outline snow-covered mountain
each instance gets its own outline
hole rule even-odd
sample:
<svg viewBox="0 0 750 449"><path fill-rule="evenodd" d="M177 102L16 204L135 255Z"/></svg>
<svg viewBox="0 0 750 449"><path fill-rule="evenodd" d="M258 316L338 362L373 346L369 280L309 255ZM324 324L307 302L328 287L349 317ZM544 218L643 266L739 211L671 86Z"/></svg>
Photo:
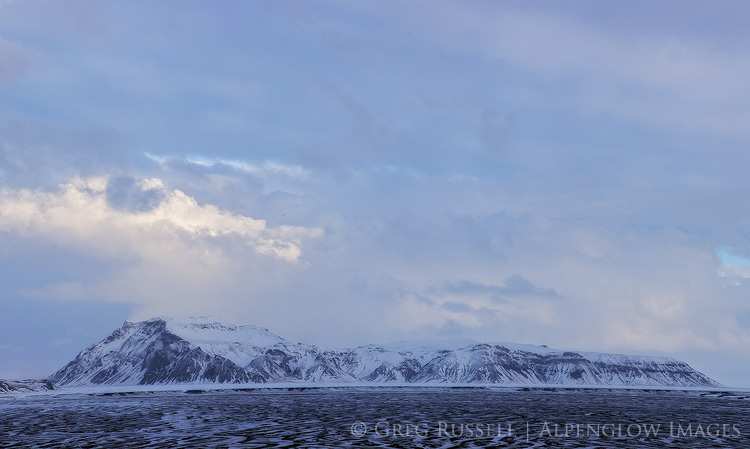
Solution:
<svg viewBox="0 0 750 449"><path fill-rule="evenodd" d="M671 358L563 351L540 346L499 343L482 343L471 340L456 340L426 345L404 343L389 345L370 345L347 349L329 349L302 343L293 343L259 327L228 324L204 318L184 320L155 318L142 322L126 322L109 337L83 351L72 361L49 378L53 383L66 386L201 383L253 383L302 381L310 382L363 383L447 383L451 384L484 383L643 386L721 386L683 362Z"/></svg>

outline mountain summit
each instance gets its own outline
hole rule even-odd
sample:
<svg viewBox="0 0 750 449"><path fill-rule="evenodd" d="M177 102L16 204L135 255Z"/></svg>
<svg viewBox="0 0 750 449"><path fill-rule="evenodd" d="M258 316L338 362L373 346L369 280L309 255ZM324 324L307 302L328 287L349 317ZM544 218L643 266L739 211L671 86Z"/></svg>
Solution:
<svg viewBox="0 0 750 449"><path fill-rule="evenodd" d="M245 383L294 382L460 384L534 384L646 386L712 387L721 385L682 362L671 358L563 351L540 346L499 343L481 343L468 339L429 345L403 343L391 345L370 345L347 349L327 349L308 344L291 342L262 328L221 323L207 318L183 320L154 318L143 322L126 322L105 339L81 352L77 357L49 378L54 383L65 386L102 385L139 385L193 383Z"/></svg>

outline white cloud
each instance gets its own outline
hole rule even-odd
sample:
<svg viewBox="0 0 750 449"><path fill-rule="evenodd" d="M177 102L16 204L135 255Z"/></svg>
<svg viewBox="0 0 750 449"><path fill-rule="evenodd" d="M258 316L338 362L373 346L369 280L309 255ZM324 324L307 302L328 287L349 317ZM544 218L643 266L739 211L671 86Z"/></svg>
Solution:
<svg viewBox="0 0 750 449"><path fill-rule="evenodd" d="M304 242L322 235L322 229L289 226L269 227L265 221L232 213L209 204L201 204L180 190L166 188L160 179L148 179L133 183L134 190L148 196L157 191L159 201L150 203L148 208L114 207L111 201L113 180L102 177L82 179L77 177L53 192L37 190L0 190L0 230L20 237L48 243L117 266L108 277L89 282L79 279L65 280L25 290L25 294L32 297L68 300L99 299L142 305L142 314L157 314L180 310L190 313L203 312L224 303L226 313L232 301L237 301L239 284L250 282L275 282L272 270L300 264ZM263 266L272 273L263 273Z"/></svg>
<svg viewBox="0 0 750 449"><path fill-rule="evenodd" d="M748 186L743 171L748 116L750 56L742 38L730 42L709 28L680 30L634 14L617 17L617 27L608 27L582 5L541 8L526 4L335 3L324 12L306 11L293 40L285 30L290 16L244 5L237 10L262 19L249 33L242 15L223 16L211 5L188 13L176 24L169 8L145 14L138 5L125 16L110 8L26 15L26 26L13 13L0 20L32 39L21 44L0 42L0 83L19 74L30 43L40 49L45 71L21 81L0 116L0 173L8 189L0 191L0 261L29 277L3 287L39 299L115 301L135 305L135 319L161 314L208 314L265 326L285 336L337 344L453 335L555 345L571 349L639 351L739 351L750 342L747 267L719 263L711 249L722 244L744 249ZM55 191L43 190L75 174L132 172L159 179L97 178L73 179ZM123 139L121 152L91 125ZM153 32L122 40L148 20ZM259 35L276 36L271 47L251 44ZM13 257L29 249L23 272ZM209 21L223 32L202 33ZM722 134L695 140L700 132Z"/></svg>
<svg viewBox="0 0 750 449"><path fill-rule="evenodd" d="M750 279L750 266L744 265L725 264L720 267L719 271L719 275L726 278L739 278Z"/></svg>
<svg viewBox="0 0 750 449"><path fill-rule="evenodd" d="M480 339L540 343L583 350L672 353L697 348L724 349L730 341L720 335L720 329L733 329L729 334L740 335L742 325L737 320L738 310L748 310L746 306L727 296L723 281L717 274L718 260L703 240L675 229L630 229L579 218L544 220L495 216L466 219L460 230L448 231L439 222L425 237L415 234L410 242L394 242L404 248L397 254L384 255L373 250L367 253L394 277L410 283L401 303L393 307L393 318L400 320L399 328L417 331L463 326L462 333ZM511 288L514 284L508 279L526 279L526 288ZM435 243L442 235L452 235L456 241ZM393 250L379 237L381 251ZM413 251L419 255L410 260L404 255Z"/></svg>
<svg viewBox="0 0 750 449"><path fill-rule="evenodd" d="M229 167L238 171L263 177L277 175L282 175L291 178L305 179L309 177L310 171L302 166L296 165L288 165L273 161L266 161L261 164L254 164L244 161L219 158L193 157L181 157L157 156L146 152L146 157L164 166L174 162L182 162L209 169L223 167Z"/></svg>
<svg viewBox="0 0 750 449"><path fill-rule="evenodd" d="M47 238L60 245L83 246L113 257L128 253L143 256L153 253L155 248L184 246L186 242L199 240L208 243L211 238L234 237L260 254L268 254L289 262L297 261L301 256L301 245L304 240L321 236L322 230L288 226L268 228L265 221L230 213L211 205L200 205L195 199L176 189L168 190L159 179L146 179L137 184L142 193L159 192L164 198L149 211L118 210L108 202L107 193L108 179L102 177L84 179L77 178L62 186L58 192L49 192L26 190L4 190L0 196L0 229L30 236Z"/></svg>

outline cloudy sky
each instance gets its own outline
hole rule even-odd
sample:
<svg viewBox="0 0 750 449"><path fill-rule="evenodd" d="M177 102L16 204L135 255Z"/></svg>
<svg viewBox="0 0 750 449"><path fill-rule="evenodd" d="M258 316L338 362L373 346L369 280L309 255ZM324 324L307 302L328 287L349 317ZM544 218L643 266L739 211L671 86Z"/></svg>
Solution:
<svg viewBox="0 0 750 449"><path fill-rule="evenodd" d="M406 340L474 339L539 344L566 349L674 356L729 386L750 386L750 89L750 4L739 1L588 2L482 1L150 2L0 0L0 378L44 377L126 321L161 315L210 316L263 327L292 340L337 346Z"/></svg>

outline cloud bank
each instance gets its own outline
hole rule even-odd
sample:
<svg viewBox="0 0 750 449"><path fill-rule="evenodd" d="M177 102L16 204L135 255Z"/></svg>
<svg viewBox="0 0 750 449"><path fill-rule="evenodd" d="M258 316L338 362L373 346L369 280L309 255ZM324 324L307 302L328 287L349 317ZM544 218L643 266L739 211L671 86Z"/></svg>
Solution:
<svg viewBox="0 0 750 449"><path fill-rule="evenodd" d="M22 350L30 324L39 327L37 347L52 347L61 359L49 362L49 373L97 338L74 330L161 314L209 315L260 325L294 339L344 346L367 342L458 337L555 345L582 350L665 353L683 358L724 383L750 380L750 302L750 276L743 260L750 258L750 191L748 137L750 58L749 8L741 2L668 4L635 1L621 4L576 1L543 5L533 2L402 2L297 4L246 2L196 2L184 7L152 2L55 4L9 0L0 12L0 311L0 356L39 367L32 347Z"/></svg>
<svg viewBox="0 0 750 449"><path fill-rule="evenodd" d="M61 282L27 291L32 296L58 300L83 300L92 299L150 305L162 310L164 304L177 309L190 309L213 299L228 276L242 276L236 270L237 259L246 258L257 263L300 264L304 242L322 236L322 229L293 226L268 227L266 222L226 211L209 204L201 204L178 189L167 189L161 180L153 178L139 181L126 177L112 178L75 178L55 191L4 189L0 194L0 230L21 239L45 243L53 247L84 254L103 263L116 265L109 277L88 285L74 280Z"/></svg>

